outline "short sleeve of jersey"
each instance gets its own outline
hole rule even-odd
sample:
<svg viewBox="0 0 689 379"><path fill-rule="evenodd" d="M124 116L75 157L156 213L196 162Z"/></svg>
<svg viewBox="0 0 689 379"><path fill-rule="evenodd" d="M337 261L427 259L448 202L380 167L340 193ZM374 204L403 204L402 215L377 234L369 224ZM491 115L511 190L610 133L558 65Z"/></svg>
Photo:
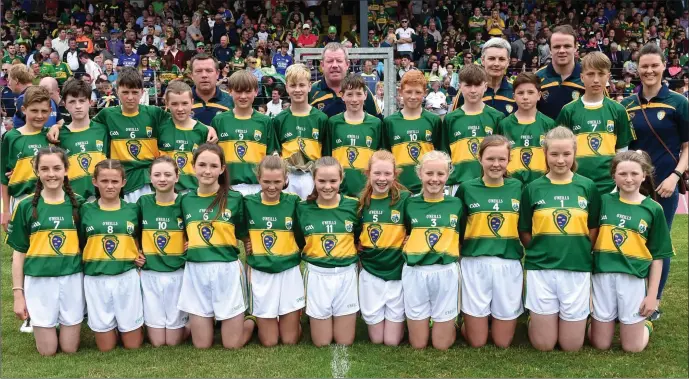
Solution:
<svg viewBox="0 0 689 379"><path fill-rule="evenodd" d="M527 185L523 191L520 203L521 204L519 217L518 228L520 232L525 232L532 233L532 221L533 211L531 202L530 185Z"/></svg>
<svg viewBox="0 0 689 379"><path fill-rule="evenodd" d="M243 217L233 224L235 224L236 238L241 239L247 238L249 234L248 229L249 231L249 221L248 217L241 216ZM240 208L242 211L242 215L249 215L246 209L247 203L247 199L243 197L242 205Z"/></svg>
<svg viewBox="0 0 689 379"><path fill-rule="evenodd" d="M245 220L244 220L246 212L244 210L244 201L241 194L238 192L231 191L230 196L234 195L240 198L240 206L237 207L238 211L232 215L232 222L235 226L235 228L239 227L235 232L237 238L242 238L248 236L248 231L244 227Z"/></svg>
<svg viewBox="0 0 689 379"><path fill-rule="evenodd" d="M560 111L555 123L556 126L565 126L571 129L571 125L569 108L570 108L568 103L561 111Z"/></svg>
<svg viewBox="0 0 689 379"><path fill-rule="evenodd" d="M594 182L587 179L588 187L587 193L588 195L588 227L591 229L600 227L600 218L601 200L601 196Z"/></svg>
<svg viewBox="0 0 689 379"><path fill-rule="evenodd" d="M671 238L662 207L657 203L653 201L653 218L648 236L647 246L654 260L672 257L674 254L674 249L671 242Z"/></svg>
<svg viewBox="0 0 689 379"><path fill-rule="evenodd" d="M678 128L678 133L680 138L680 142L683 143L689 142L689 102L686 98L682 97L681 98L677 108L677 112L675 114L676 120L676 124Z"/></svg>
<svg viewBox="0 0 689 379"><path fill-rule="evenodd" d="M9 185L9 178L5 174L9 171L8 168L9 152L12 138L11 137L13 133L8 132L2 137L2 142L0 146L0 184L5 185Z"/></svg>
<svg viewBox="0 0 689 379"><path fill-rule="evenodd" d="M615 108L618 115L616 120L619 124L619 128L617 128L617 139L615 148L618 149L626 147L634 140L636 139L632 124L630 121L630 117L625 108L621 105L615 103Z"/></svg>
<svg viewBox="0 0 689 379"><path fill-rule="evenodd" d="M18 252L25 254L29 250L30 238L29 220L26 219L25 215L27 211L30 211L31 207L31 203L30 198L28 198L21 202L14 212L8 226L7 244Z"/></svg>

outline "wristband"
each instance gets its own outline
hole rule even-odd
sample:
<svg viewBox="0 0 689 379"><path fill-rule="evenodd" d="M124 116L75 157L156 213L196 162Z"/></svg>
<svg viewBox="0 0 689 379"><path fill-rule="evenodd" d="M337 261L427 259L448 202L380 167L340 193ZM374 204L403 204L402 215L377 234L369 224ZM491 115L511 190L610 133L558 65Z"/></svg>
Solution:
<svg viewBox="0 0 689 379"><path fill-rule="evenodd" d="M674 170L673 173L679 177L681 179L683 175L680 171L676 170Z"/></svg>
<svg viewBox="0 0 689 379"><path fill-rule="evenodd" d="M17 290L21 290L23 293L24 289L21 287L13 287L12 289L13 291Z"/></svg>

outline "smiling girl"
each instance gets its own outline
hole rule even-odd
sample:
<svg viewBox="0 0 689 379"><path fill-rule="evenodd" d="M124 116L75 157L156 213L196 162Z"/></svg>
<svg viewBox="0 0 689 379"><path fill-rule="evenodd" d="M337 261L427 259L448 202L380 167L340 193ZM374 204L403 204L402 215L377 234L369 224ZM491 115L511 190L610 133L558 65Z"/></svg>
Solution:
<svg viewBox="0 0 689 379"><path fill-rule="evenodd" d="M486 344L489 333L489 318L492 317L491 334L492 340L497 346L505 348L511 344L517 323L517 317L523 313L522 300L523 273L520 261L524 253L518 235L519 204L522 183L516 179L505 178L510 158L510 143L503 135L492 135L485 138L479 147L479 161L482 167L482 176L461 184L457 196L463 201L466 218L466 226L461 255L462 288L463 300L461 307L464 322L462 333L472 347L479 347Z"/></svg>
<svg viewBox="0 0 689 379"><path fill-rule="evenodd" d="M359 239L361 243L360 259L362 267L359 278L359 295L362 317L368 326L369 337L373 343L395 346L401 342L404 334L404 303L401 277L404 260L401 252L406 233L401 215L405 214L407 200L410 194L397 180L399 174L393 154L384 150L378 150L370 159L366 173L368 179L359 202L362 231Z"/></svg>
<svg viewBox="0 0 689 379"><path fill-rule="evenodd" d="M650 156L643 151L629 151L617 154L613 160L611 170L618 192L603 195L601 201L600 230L593 251L593 319L590 331L590 339L593 346L599 349L609 349L615 332L615 320L620 320L620 338L623 351L640 352L647 346L654 325L645 319L655 311L656 300L664 259L670 259L674 254L671 239L661 206L653 200L655 196L655 186Z"/></svg>
<svg viewBox="0 0 689 379"><path fill-rule="evenodd" d="M10 222L7 243L14 251L12 257L12 277L14 301L14 312L22 321L30 317L38 352L44 356L57 354L58 345L63 352L74 353L79 348L81 324L84 314L83 276L78 234L79 210L83 198L74 194L67 178L68 162L65 151L51 146L38 151L34 163L34 169L39 178L32 198L20 202ZM59 324L59 334L56 329Z"/></svg>
<svg viewBox="0 0 689 379"><path fill-rule="evenodd" d="M299 266L300 260L300 249L295 239L296 211L300 198L292 193L283 192L287 178L287 163L276 154L264 158L259 165L257 176L262 191L244 198L245 223L243 227L248 235L244 240L247 253L247 280L250 287L249 313L257 318L258 333L259 339L264 346L275 346L280 339L285 344L296 344L299 340L301 332L300 321L300 311L305 305L303 280Z"/></svg>
<svg viewBox="0 0 689 379"><path fill-rule="evenodd" d="M543 143L548 172L532 182L524 189L520 203L519 234L522 243L526 250L524 265L527 271L525 308L530 309L529 337L533 346L539 350L550 351L558 344L563 351L577 351L583 345L587 318L589 314L590 284L590 274L592 266L591 246L598 233L600 197L593 181L575 173L577 166L575 159L578 144L575 135L566 127L558 126L547 133Z"/></svg>

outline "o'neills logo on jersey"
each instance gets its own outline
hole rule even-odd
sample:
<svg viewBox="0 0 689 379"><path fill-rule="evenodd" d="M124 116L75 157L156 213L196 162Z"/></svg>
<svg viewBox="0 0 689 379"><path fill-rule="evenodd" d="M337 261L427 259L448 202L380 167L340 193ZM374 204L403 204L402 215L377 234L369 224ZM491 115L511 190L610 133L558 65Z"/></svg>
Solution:
<svg viewBox="0 0 689 379"><path fill-rule="evenodd" d="M505 219L503 215L499 213L490 213L487 218L488 224L491 231L495 237L500 237L499 232L503 225L504 225L504 221Z"/></svg>
<svg viewBox="0 0 689 379"><path fill-rule="evenodd" d="M531 148L525 148L521 149L520 157L520 161L525 168L529 169L529 167L533 157L533 152Z"/></svg>
<svg viewBox="0 0 689 379"><path fill-rule="evenodd" d="M391 213L391 220L393 223L397 223L400 221L401 217L401 215L399 211L397 210L392 210Z"/></svg>
<svg viewBox="0 0 689 379"><path fill-rule="evenodd" d="M174 158L177 165L180 170L181 170L185 167L188 162L188 158L186 153L182 152L178 152L174 154Z"/></svg>
<svg viewBox="0 0 689 379"><path fill-rule="evenodd" d="M354 163L359 155L358 150L354 147L349 146L346 151L348 163L349 163L350 167L354 168Z"/></svg>
<svg viewBox="0 0 689 379"><path fill-rule="evenodd" d="M270 230L265 231L261 233L261 238L262 244L265 250L269 255L273 255L272 251L271 250L275 245L277 241L278 237L276 233L275 232Z"/></svg>
<svg viewBox="0 0 689 379"><path fill-rule="evenodd" d="M435 251L434 247L438 243L440 239L442 234L439 228L430 228L425 231L425 238L427 245L431 251Z"/></svg>
<svg viewBox="0 0 689 379"><path fill-rule="evenodd" d="M333 251L336 246L338 241L336 236L332 234L327 234L321 237L322 247L325 253L328 257L332 257L331 252Z"/></svg>
<svg viewBox="0 0 689 379"><path fill-rule="evenodd" d="M248 150L248 146L246 142L244 141L236 141L234 145L234 150L235 154L240 161L244 162L244 158Z"/></svg>
<svg viewBox="0 0 689 379"><path fill-rule="evenodd" d="M599 150L602 144L602 138L600 134L596 133L592 133L592 134L587 135L587 140L589 148L597 155L600 155Z"/></svg>
<svg viewBox="0 0 689 379"><path fill-rule="evenodd" d="M285 227L287 230L291 230L292 229L293 221L291 217L285 217Z"/></svg>
<svg viewBox="0 0 689 379"><path fill-rule="evenodd" d="M102 237L102 244L103 250L110 259L114 260L116 259L113 255L117 248L119 244L119 239L114 235L106 235Z"/></svg>
<svg viewBox="0 0 689 379"><path fill-rule="evenodd" d="M142 149L142 146L140 142L135 140L131 140L126 142L126 144L127 150L132 157L137 160Z"/></svg>
<svg viewBox="0 0 689 379"><path fill-rule="evenodd" d="M92 161L92 160L91 156L87 153L80 153L77 157L77 159L79 166L84 172L88 174L90 165Z"/></svg>
<svg viewBox="0 0 689 379"><path fill-rule="evenodd" d="M211 245L210 241L214 233L214 228L211 222L202 222L198 224L198 231L200 236L205 243L209 246L211 246Z"/></svg>
<svg viewBox="0 0 689 379"><path fill-rule="evenodd" d="M407 145L407 147L408 153L410 157L414 162L418 163L418 159L420 155L421 149L420 144L416 142L412 142Z"/></svg>
<svg viewBox="0 0 689 379"><path fill-rule="evenodd" d="M639 233L643 234L644 233L647 231L648 226L646 222L642 219L639 224L638 229Z"/></svg>
<svg viewBox="0 0 689 379"><path fill-rule="evenodd" d="M611 231L614 245L615 245L618 250L619 251L624 243L627 239L628 238L627 234L625 230L620 228L613 228Z"/></svg>
<svg viewBox="0 0 689 379"><path fill-rule="evenodd" d="M381 236L383 232L382 228L380 225L376 224L372 224L367 227L367 233L369 238L372 243L374 248L377 247L377 243Z"/></svg>
<svg viewBox="0 0 689 379"><path fill-rule="evenodd" d="M468 147L469 151L475 159L477 159L480 142L478 138L470 138L467 142Z"/></svg>
<svg viewBox="0 0 689 379"><path fill-rule="evenodd" d="M49 233L50 245L52 249L56 254L61 256L63 255L60 251L61 247L63 247L67 238L64 232L57 230L58 231L53 231Z"/></svg>
<svg viewBox="0 0 689 379"><path fill-rule="evenodd" d="M155 245L158 251L161 255L168 255L165 251L165 249L168 245L170 241L170 236L168 232L164 231L157 231L153 234L154 242L155 240Z"/></svg>
<svg viewBox="0 0 689 379"><path fill-rule="evenodd" d="M553 212L553 219L556 226L559 231L563 234L567 235L565 229L569 222L571 218L571 214L568 210L564 209L558 209Z"/></svg>

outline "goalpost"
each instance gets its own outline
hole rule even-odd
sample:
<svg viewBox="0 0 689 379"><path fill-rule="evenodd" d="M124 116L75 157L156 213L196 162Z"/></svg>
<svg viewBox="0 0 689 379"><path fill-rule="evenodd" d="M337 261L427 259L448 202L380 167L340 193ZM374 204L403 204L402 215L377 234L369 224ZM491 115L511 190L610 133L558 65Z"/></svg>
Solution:
<svg viewBox="0 0 689 379"><path fill-rule="evenodd" d="M356 59L360 60L371 59L383 60L384 70L384 105L383 115L387 116L395 112L394 106L397 86L396 85L396 75L394 63L393 47L385 47L383 48L348 48L347 52L349 60ZM323 52L323 48L296 48L294 51L294 62L302 62L306 60L320 60Z"/></svg>

